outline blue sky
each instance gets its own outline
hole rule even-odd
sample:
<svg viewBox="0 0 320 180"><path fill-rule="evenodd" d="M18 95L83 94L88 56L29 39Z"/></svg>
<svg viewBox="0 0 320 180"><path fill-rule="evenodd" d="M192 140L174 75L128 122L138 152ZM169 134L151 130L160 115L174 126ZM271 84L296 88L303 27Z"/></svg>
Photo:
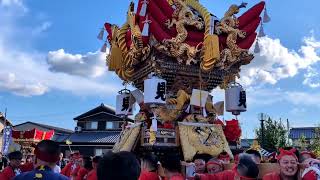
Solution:
<svg viewBox="0 0 320 180"><path fill-rule="evenodd" d="M97 106L101 103L115 105L115 93L122 87L121 82L113 73L107 72L104 63L104 55L98 52L102 44L95 37L105 21L121 25L125 20L125 13L129 4L129 0L114 1L106 0L82 1L70 0L66 1L32 0L0 0L0 68L0 112L8 107L8 117L15 124L27 121L33 121L73 129L74 125L73 118L78 115ZM319 114L320 106L320 77L318 73L320 69L320 16L316 9L320 4L318 0L309 0L307 4L300 1L279 0L266 1L268 12L273 20L264 26L267 37L261 39L261 54L257 55L253 63L242 69L240 81L248 91L248 112L242 114L240 118L244 137L254 137L253 131L258 125L257 114L261 112L267 113L274 118L289 118L291 126L312 126L320 122ZM231 4L243 2L238 0L215 1L209 0L199 0L212 12L220 18ZM217 101L223 99L223 93L220 89L212 92ZM250 7L259 2L257 0L248 1ZM233 117L226 114L225 119Z"/></svg>

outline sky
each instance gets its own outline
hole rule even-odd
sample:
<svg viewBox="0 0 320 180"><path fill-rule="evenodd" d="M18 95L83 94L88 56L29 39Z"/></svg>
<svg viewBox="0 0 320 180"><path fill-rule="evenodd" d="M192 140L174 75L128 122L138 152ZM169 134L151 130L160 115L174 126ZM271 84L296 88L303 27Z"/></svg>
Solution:
<svg viewBox="0 0 320 180"><path fill-rule="evenodd" d="M120 25L125 22L125 16L130 0L120 0L116 1L106 0L70 0L66 1L58 0L0 0L0 111L4 112L7 107L7 117L15 124L31 121L72 129L75 125L73 118L103 103L114 106L116 93L123 87L120 79L113 72L108 72L105 63L105 54L98 52L104 42L98 41L96 37L100 29L106 21ZM260 39L261 54L256 54L252 63L242 68L240 82L247 91L248 111L240 115L239 119L241 123L244 138L255 138L254 130L259 126L258 114L262 112L277 120L289 119L291 127L308 126L313 126L320 123L319 113L320 105L320 16L316 8L320 6L320 0L307 0L308 3L294 0L266 0L268 12L272 20L264 26L266 37ZM241 4L241 0L199 0L203 5L208 8L210 12L221 18L231 4ZM224 100L224 91L217 89L212 92L215 101ZM249 0L248 7L253 6L260 1L254 0ZM223 118L227 120L233 117L227 113Z"/></svg>

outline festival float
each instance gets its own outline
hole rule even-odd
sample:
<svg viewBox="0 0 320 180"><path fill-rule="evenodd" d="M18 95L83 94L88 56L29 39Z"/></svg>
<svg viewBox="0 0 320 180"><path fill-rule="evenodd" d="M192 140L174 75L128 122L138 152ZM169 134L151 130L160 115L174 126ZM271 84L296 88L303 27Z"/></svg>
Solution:
<svg viewBox="0 0 320 180"><path fill-rule="evenodd" d="M113 148L113 152L124 151L132 151L138 154L151 151L160 156L167 153L174 153L180 156L182 160L191 161L194 155L198 153L204 153L216 156L222 153L226 153L233 159L233 153L239 146L241 130L237 116L246 111L246 90L237 82L242 66L249 64L255 57L249 50L256 41L255 51L259 51L257 37L263 36L262 23L269 21L265 8L265 2L258 3L238 17L239 10L246 8L247 4L231 5L220 19L208 11L198 0L139 0L136 6L132 1L129 6L125 23L121 27L107 21L98 36L101 41L104 37L104 31L108 33L106 42L100 51L106 52L109 43L109 52L106 58L108 70L116 73L123 82L124 86L128 85L137 88L131 91L126 88L119 91L116 100L116 114L124 117L132 115L135 111L135 104L139 104L139 112L134 116L135 122L124 127L120 138ZM215 102L214 94L209 93L214 89L219 87L225 90L225 102ZM224 122L218 119L219 115L223 114L225 105L226 111L231 113L236 117L232 120ZM265 11L263 19L259 16ZM256 32L260 25L260 33Z"/></svg>
<svg viewBox="0 0 320 180"><path fill-rule="evenodd" d="M14 143L16 143L20 145L22 153L23 151L24 153L25 154L32 154L34 150L35 145L41 141L44 140L50 140L53 138L54 134L54 130L48 131L44 131L34 128L34 129L26 131L24 131L12 130L12 136Z"/></svg>

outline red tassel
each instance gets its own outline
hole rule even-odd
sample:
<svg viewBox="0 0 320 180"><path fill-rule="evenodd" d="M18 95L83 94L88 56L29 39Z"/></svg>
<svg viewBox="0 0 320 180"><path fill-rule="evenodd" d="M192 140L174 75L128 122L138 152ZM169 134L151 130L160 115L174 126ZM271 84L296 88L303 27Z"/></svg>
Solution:
<svg viewBox="0 0 320 180"><path fill-rule="evenodd" d="M104 28L101 28L101 29L97 37L99 40L103 40L104 34Z"/></svg>
<svg viewBox="0 0 320 180"><path fill-rule="evenodd" d="M101 47L100 52L106 53L107 49L107 43L103 43L105 44Z"/></svg>

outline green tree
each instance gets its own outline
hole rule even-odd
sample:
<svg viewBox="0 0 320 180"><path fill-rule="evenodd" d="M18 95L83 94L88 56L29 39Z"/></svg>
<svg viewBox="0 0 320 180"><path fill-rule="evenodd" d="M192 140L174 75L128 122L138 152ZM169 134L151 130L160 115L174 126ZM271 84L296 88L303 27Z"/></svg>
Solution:
<svg viewBox="0 0 320 180"><path fill-rule="evenodd" d="M315 130L315 137L313 141L312 141L310 145L310 148L319 158L320 154L320 124L319 127L318 126Z"/></svg>
<svg viewBox="0 0 320 180"><path fill-rule="evenodd" d="M285 147L286 145L287 135L286 137L287 131L284 125L280 122L273 120L269 117L264 123L264 144L262 144L262 131L261 127L257 129L256 130L256 137L258 137L258 141L261 146L265 149L269 151L275 151L279 149L281 147Z"/></svg>
<svg viewBox="0 0 320 180"><path fill-rule="evenodd" d="M307 138L303 135L299 138L298 143L299 141L299 145L302 151L305 151L307 149L308 145L306 139Z"/></svg>

